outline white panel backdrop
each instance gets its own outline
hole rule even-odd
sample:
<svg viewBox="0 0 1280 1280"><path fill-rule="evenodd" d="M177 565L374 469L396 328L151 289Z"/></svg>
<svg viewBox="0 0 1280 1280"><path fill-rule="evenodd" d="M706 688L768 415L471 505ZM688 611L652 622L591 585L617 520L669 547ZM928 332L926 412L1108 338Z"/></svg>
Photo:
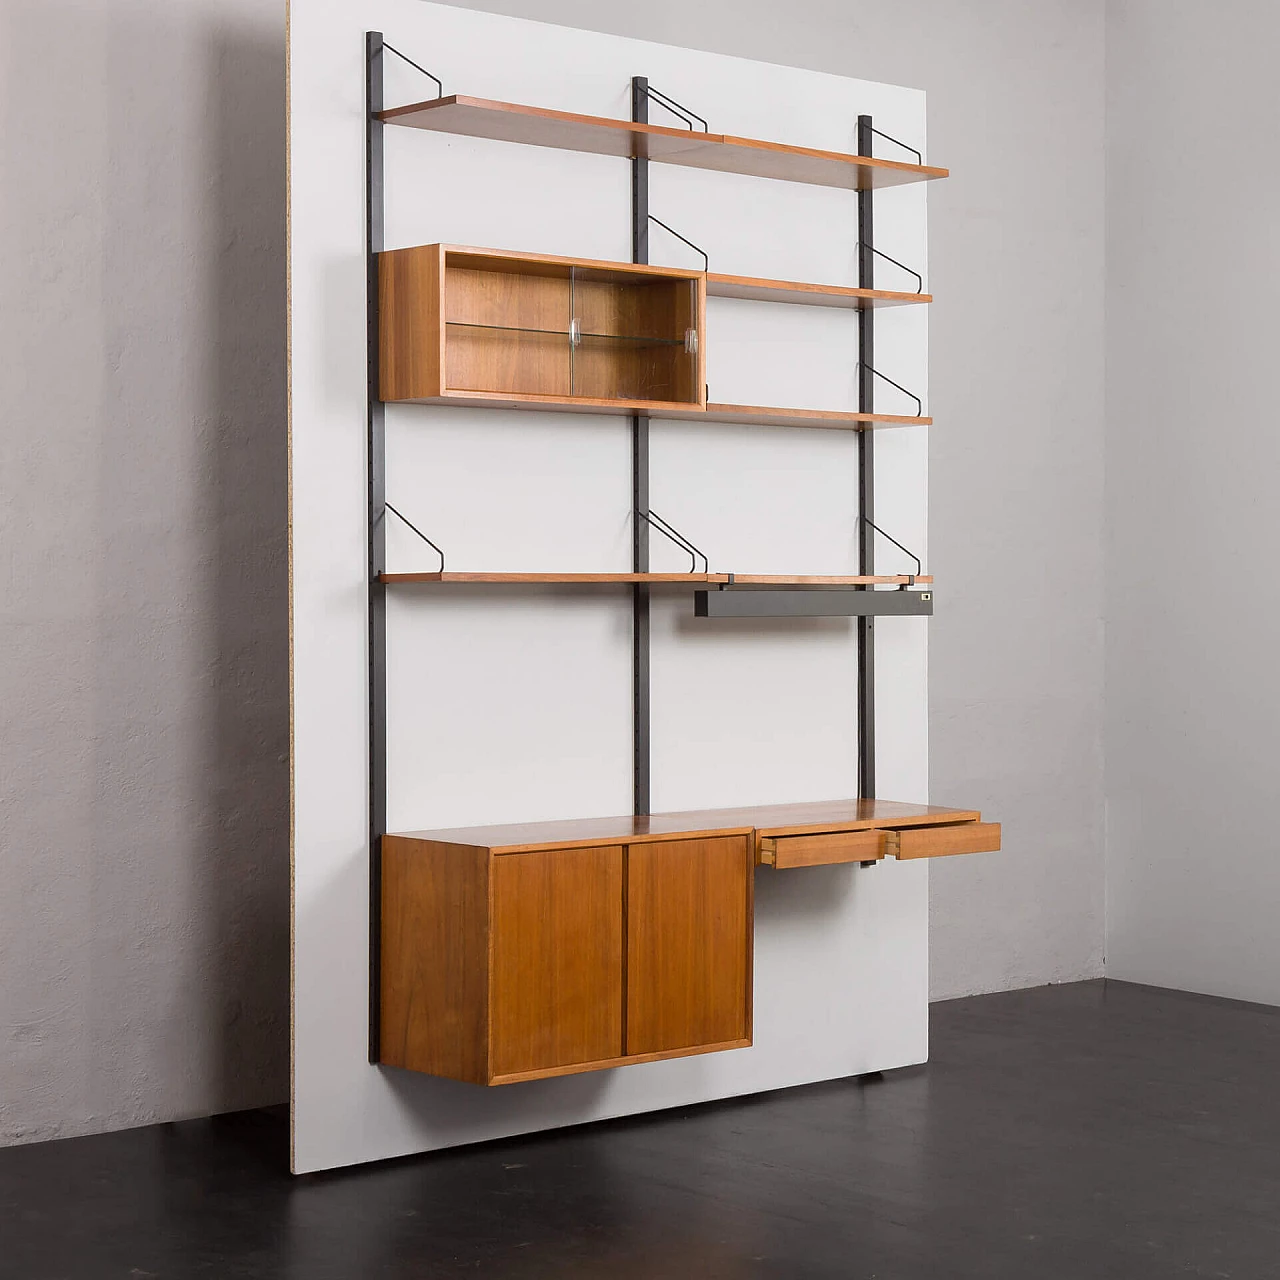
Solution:
<svg viewBox="0 0 1280 1280"><path fill-rule="evenodd" d="M639 75L708 118L712 130L853 152L857 115L924 149L923 92L406 0L292 0L290 40L291 390L294 844L293 1166L298 1173L510 1134L920 1062L927 1054L927 869L918 864L757 875L754 1048L489 1090L370 1065L366 1060L368 911L365 520L364 31L372 29L444 78L446 91L616 117L629 115L629 77ZM630 602L624 591L410 587L393 589L388 611L389 830L628 813L630 809ZM856 794L855 634L850 620L697 621L688 592L658 593L653 614L653 797L656 810L837 798ZM447 550L451 569L627 570L629 566L629 440L626 419L406 406L387 409L388 497ZM653 423L651 505L707 551L713 570L856 572L856 438L854 433ZM628 260L630 170L626 161L390 127L386 131L387 247L444 242ZM851 193L651 164L651 210L709 252L713 271L855 284L855 196ZM713 400L823 408L855 408L857 321L852 313L710 299L707 373ZM878 794L889 799L927 801L926 625L921 619L878 622ZM923 554L926 543L926 431L918 428L877 433L877 521ZM877 313L876 366L923 395L927 380L927 309L906 308ZM876 196L877 245L925 271L925 188L915 185ZM430 84L389 57L387 105L431 96ZM433 567L429 551L391 523L391 568ZM697 266L689 250L653 227L652 261ZM654 568L685 568L688 558L654 538ZM902 568L900 555L882 544L877 567ZM879 405L908 410L881 387Z"/></svg>

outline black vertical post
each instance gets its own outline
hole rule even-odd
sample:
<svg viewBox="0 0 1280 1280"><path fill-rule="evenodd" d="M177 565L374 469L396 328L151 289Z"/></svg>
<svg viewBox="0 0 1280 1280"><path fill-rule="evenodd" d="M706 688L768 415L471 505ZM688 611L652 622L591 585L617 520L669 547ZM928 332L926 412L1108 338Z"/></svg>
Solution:
<svg viewBox="0 0 1280 1280"><path fill-rule="evenodd" d="M875 753L875 644L874 617L868 616L858 618L858 683L859 797L874 798L876 794ZM874 431L865 424L858 436L859 503L859 573L867 576L874 572L874 531L870 522L874 519ZM859 311L859 413L873 413L874 310L866 305ZM858 288L873 289L873 226L872 189L860 187L857 194L858 230ZM860 114L857 129L857 154L870 158L873 146L872 118Z"/></svg>
<svg viewBox="0 0 1280 1280"><path fill-rule="evenodd" d="M644 583L633 584L633 806L636 816L651 813L650 668L650 587ZM649 571L649 526L639 513L649 511L649 418L645 415L631 416L632 448L633 544L632 571L639 573ZM648 159L636 154L631 160L632 232L632 258L634 263L648 263ZM648 123L648 82L646 77L632 78L632 122Z"/></svg>
<svg viewBox="0 0 1280 1280"><path fill-rule="evenodd" d="M383 35L378 32L366 32L366 112L367 396L369 627L369 793L370 921L369 984L369 1061L379 1061L381 839L386 827L386 587L378 580L385 567L385 451L384 406L378 394L378 280L377 254L383 248L383 124L377 116L383 108Z"/></svg>

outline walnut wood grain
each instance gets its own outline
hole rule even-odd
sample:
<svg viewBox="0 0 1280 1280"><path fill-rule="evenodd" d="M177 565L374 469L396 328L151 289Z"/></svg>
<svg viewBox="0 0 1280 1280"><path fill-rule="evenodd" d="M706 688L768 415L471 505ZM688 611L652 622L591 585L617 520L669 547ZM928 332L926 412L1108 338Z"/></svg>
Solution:
<svg viewBox="0 0 1280 1280"><path fill-rule="evenodd" d="M486 1083L489 1077L487 1024L489 955L488 852L477 848L390 836L382 838L380 973L380 1061L385 1064L476 1083Z"/></svg>
<svg viewBox="0 0 1280 1280"><path fill-rule="evenodd" d="M748 1038L749 975L752 944L752 879L747 840L743 836L711 839L673 841L630 846L627 858L627 1008L625 1051L630 1054L658 1053Z"/></svg>
<svg viewBox="0 0 1280 1280"><path fill-rule="evenodd" d="M890 291L732 275L720 273L707 273L707 296L857 310L914 304L932 303L933 295Z"/></svg>
<svg viewBox="0 0 1280 1280"><path fill-rule="evenodd" d="M641 156L659 162L849 189L865 189L947 177L947 170L759 140L652 125L455 95L397 107L380 113L385 123L520 143L622 157Z"/></svg>
<svg viewBox="0 0 1280 1280"><path fill-rule="evenodd" d="M547 851L493 862L491 1025L491 1076L516 1075L618 1057L623 1053L623 851L620 846Z"/></svg>
<svg viewBox="0 0 1280 1280"><path fill-rule="evenodd" d="M971 853L1000 851L1001 845L1001 824L976 822L942 826L926 830L889 831L885 833L885 851L900 860L952 856Z"/></svg>

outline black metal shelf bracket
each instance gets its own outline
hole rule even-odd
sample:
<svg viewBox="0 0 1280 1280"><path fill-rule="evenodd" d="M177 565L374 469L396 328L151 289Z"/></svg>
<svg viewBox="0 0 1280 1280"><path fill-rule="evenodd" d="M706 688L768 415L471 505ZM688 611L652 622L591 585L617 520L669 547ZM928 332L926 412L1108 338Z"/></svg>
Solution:
<svg viewBox="0 0 1280 1280"><path fill-rule="evenodd" d="M638 510L634 513L649 525L656 529L676 545L691 556L691 564L690 573L697 573L698 558L703 561L703 573L709 573L709 563L705 554L657 513L651 510L647 511Z"/></svg>
<svg viewBox="0 0 1280 1280"><path fill-rule="evenodd" d="M916 416L923 416L923 407L921 399L912 392L870 365L860 360L858 366L860 370L870 373L900 391L914 401L916 405Z"/></svg>
<svg viewBox="0 0 1280 1280"><path fill-rule="evenodd" d="M385 51L393 54L412 67L433 81L437 88L437 99L444 96L442 83L439 78L403 53L387 43L383 42L381 48Z"/></svg>
<svg viewBox="0 0 1280 1280"><path fill-rule="evenodd" d="M911 153L915 156L918 164L923 165L922 153L918 150L878 129L871 127L869 131L873 135L878 136ZM868 158L872 158L872 151L863 152Z"/></svg>
<svg viewBox="0 0 1280 1280"><path fill-rule="evenodd" d="M709 258L706 252L699 246L682 235L667 224L651 214L647 215L649 221L655 223L676 238L699 254L703 260L703 271L709 271Z"/></svg>
<svg viewBox="0 0 1280 1280"><path fill-rule="evenodd" d="M642 90L645 96L654 101L671 113L682 119L690 129L696 131L694 122L701 124L703 133L710 131L707 121L688 108L655 89L644 80ZM633 122L648 123L647 117L642 121L633 115Z"/></svg>
<svg viewBox="0 0 1280 1280"><path fill-rule="evenodd" d="M881 528L868 516L860 513L859 522L868 525L874 532L878 533L915 562L916 568L915 573L910 575L910 583L901 585L899 590L906 590L908 586L914 586L916 578L922 575L922 563L920 558Z"/></svg>
<svg viewBox="0 0 1280 1280"><path fill-rule="evenodd" d="M879 250L869 243L864 243L860 240L855 243L855 248L866 251L870 254L883 259L914 277L917 283L916 294L924 294L922 275L918 272ZM874 288L873 277L873 271L868 270L866 283L860 282L860 287L870 289Z"/></svg>
<svg viewBox="0 0 1280 1280"><path fill-rule="evenodd" d="M435 552L439 558L439 572L443 573L445 569L445 554L441 548L389 502L384 502L384 509L392 513Z"/></svg>

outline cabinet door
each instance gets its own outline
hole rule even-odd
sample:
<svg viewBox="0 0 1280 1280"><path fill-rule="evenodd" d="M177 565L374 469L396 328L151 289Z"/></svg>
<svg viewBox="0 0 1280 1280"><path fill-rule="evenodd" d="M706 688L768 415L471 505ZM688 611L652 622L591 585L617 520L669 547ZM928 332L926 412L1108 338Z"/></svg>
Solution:
<svg viewBox="0 0 1280 1280"><path fill-rule="evenodd" d="M490 1040L490 1078L615 1058L622 1054L623 850L617 846L502 855L492 859L492 972Z"/></svg>
<svg viewBox="0 0 1280 1280"><path fill-rule="evenodd" d="M746 836L634 845L628 849L627 908L627 1054L642 1054L743 1041L750 1039L752 925L752 869Z"/></svg>

